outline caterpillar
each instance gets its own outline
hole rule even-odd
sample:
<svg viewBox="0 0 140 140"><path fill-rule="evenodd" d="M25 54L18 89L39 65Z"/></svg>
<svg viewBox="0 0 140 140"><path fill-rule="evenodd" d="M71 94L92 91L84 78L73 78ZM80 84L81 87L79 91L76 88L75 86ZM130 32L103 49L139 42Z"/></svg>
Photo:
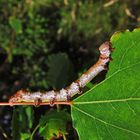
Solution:
<svg viewBox="0 0 140 140"><path fill-rule="evenodd" d="M39 91L35 92L31 92L27 90L20 90L15 93L12 97L10 97L9 102L12 106L12 103L29 102L33 102L35 106L39 106L41 102L48 102L51 104L49 105L54 105L54 102L70 101L71 98L76 94L81 93L81 89L89 82L98 74L102 71L107 69L107 65L111 58L110 56L113 49L111 46L110 42L105 42L99 47L100 55L98 61L88 70L83 74L82 74L80 78L70 84L71 85L58 91L50 90L52 91L47 91L44 93L43 93Z"/></svg>

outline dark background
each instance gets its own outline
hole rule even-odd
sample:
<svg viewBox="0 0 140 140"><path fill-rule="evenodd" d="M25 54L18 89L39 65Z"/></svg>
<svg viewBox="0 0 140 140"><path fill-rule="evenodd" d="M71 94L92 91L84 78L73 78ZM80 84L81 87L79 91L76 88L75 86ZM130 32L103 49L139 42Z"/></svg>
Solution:
<svg viewBox="0 0 140 140"><path fill-rule="evenodd" d="M132 30L140 25L140 0L65 0L0 0L0 101L2 102L7 101L10 96L20 89L29 89L33 91L40 90L60 89L67 86L84 72L92 65L95 63L98 58L98 47L104 42L110 39L111 36L114 32L128 29ZM11 140L11 124L13 108L1 106L0 109L0 140L5 138L3 136L4 132ZM51 107L42 107L38 108L34 108L36 121L34 123L35 125L38 121L37 120L41 114L42 114ZM105 72L102 72L94 81L95 84L104 79ZM76 139L76 133L73 129L66 138L70 139Z"/></svg>

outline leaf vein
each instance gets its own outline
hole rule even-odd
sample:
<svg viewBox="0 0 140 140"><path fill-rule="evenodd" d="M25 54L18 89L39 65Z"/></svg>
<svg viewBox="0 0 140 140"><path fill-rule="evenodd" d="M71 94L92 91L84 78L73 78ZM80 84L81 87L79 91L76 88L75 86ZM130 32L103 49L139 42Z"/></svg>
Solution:
<svg viewBox="0 0 140 140"><path fill-rule="evenodd" d="M136 44L133 42L131 43L134 43L127 48L122 56L122 57L119 64L119 69L121 69L121 65L124 59L124 58L129 50Z"/></svg>
<svg viewBox="0 0 140 140"><path fill-rule="evenodd" d="M134 135L139 136L140 134L131 130L118 126L111 123L109 123L101 119L91 115L91 114L88 113L75 106L73 106L76 110L88 116L88 117L92 117L90 118L95 119L107 125L109 125L116 128L124 131L128 133L132 133Z"/></svg>
<svg viewBox="0 0 140 140"><path fill-rule="evenodd" d="M107 124L104 124L109 134L112 138L114 140L114 138L111 133L109 129L108 128Z"/></svg>

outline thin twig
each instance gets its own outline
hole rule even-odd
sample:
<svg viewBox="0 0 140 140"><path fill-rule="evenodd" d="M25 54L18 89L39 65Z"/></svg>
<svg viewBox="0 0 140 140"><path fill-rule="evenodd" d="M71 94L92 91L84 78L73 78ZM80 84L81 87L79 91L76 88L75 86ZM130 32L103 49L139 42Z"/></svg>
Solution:
<svg viewBox="0 0 140 140"><path fill-rule="evenodd" d="M0 102L0 106L9 106L22 105L35 105L35 103L33 102L13 102L12 104L8 102ZM71 101L67 102L69 101L65 102L67 101L59 102L57 101L52 104L57 105L72 105L72 102ZM50 102L43 102L38 105L50 105Z"/></svg>
<svg viewBox="0 0 140 140"><path fill-rule="evenodd" d="M2 134L4 137L5 138L8 140L10 140L10 139L7 135L2 128L1 126L0 129L2 133Z"/></svg>
<svg viewBox="0 0 140 140"><path fill-rule="evenodd" d="M117 0L110 0L110 1L104 4L103 7L105 7L105 8L110 6L116 3L117 2L119 1Z"/></svg>
<svg viewBox="0 0 140 140"><path fill-rule="evenodd" d="M67 139L64 133L63 135L63 139L66 140L67 140Z"/></svg>
<svg viewBox="0 0 140 140"><path fill-rule="evenodd" d="M37 130L40 126L39 124L38 124L33 131L31 135L30 140L33 140L34 135Z"/></svg>

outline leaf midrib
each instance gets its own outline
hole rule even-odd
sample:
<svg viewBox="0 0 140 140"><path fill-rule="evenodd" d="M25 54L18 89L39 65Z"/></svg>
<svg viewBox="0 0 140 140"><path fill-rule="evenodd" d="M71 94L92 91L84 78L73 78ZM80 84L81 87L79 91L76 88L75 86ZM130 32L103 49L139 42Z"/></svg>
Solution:
<svg viewBox="0 0 140 140"><path fill-rule="evenodd" d="M122 102L133 101L140 101L140 98L125 98L127 99L123 98L125 99L121 99L109 100L98 100L94 101L80 102L76 102L73 104L93 104L106 103L118 102Z"/></svg>

